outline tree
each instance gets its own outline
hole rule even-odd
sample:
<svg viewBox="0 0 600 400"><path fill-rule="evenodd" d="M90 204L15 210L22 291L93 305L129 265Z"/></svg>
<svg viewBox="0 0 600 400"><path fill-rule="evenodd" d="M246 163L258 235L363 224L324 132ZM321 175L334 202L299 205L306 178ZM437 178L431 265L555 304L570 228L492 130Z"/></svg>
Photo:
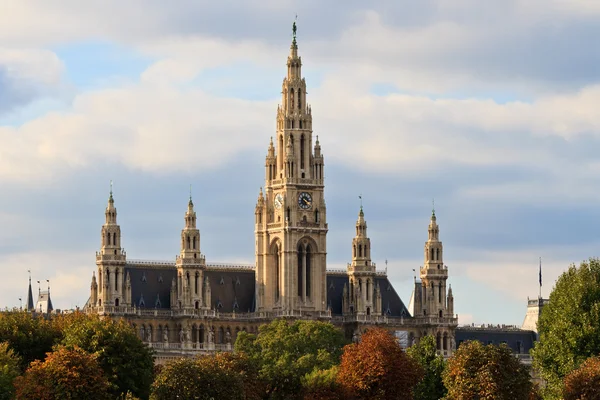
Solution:
<svg viewBox="0 0 600 400"><path fill-rule="evenodd" d="M265 396L269 398L278 399L298 398L302 396L302 385L301 378L314 370L327 370L338 363L345 340L342 332L330 323L315 321L297 321L290 323L281 319L260 327L258 335L253 335L242 332L238 336L235 345L235 351L247 354L250 359L257 363L259 370L259 378L267 383Z"/></svg>
<svg viewBox="0 0 600 400"><path fill-rule="evenodd" d="M338 366L334 366L326 370L315 370L303 377L302 382L304 396L304 400L342 400L343 398L340 387L337 382Z"/></svg>
<svg viewBox="0 0 600 400"><path fill-rule="evenodd" d="M92 354L96 354L100 365L111 383L111 394L115 397L128 392L137 397L148 398L153 378L154 362L152 352L138 337L133 328L124 321L115 322L110 319L104 319L96 315L88 315L80 313L75 313L62 318L67 318L62 322L64 338L62 343L69 348L79 347Z"/></svg>
<svg viewBox="0 0 600 400"><path fill-rule="evenodd" d="M539 341L535 344L532 354L534 358L534 367L538 369L547 383L546 398L560 398L564 377L577 368L589 357L600 354L600 260L592 258L580 264L579 268L573 265L559 277L549 297L549 304L544 306L538 321Z"/></svg>
<svg viewBox="0 0 600 400"><path fill-rule="evenodd" d="M499 346L493 345L485 346L478 341L470 341L461 344L449 360L443 378L444 382L448 391L447 398L459 400L466 399L528 400L532 390L532 385L530 380L529 369L516 358L509 347L503 344Z"/></svg>
<svg viewBox="0 0 600 400"><path fill-rule="evenodd" d="M15 379L16 400L27 400L31 399L42 400L63 400L96 399L100 400L109 399L109 384L97 360L97 356L90 354L79 348L68 349L60 345L54 352L48 353L45 361L35 360L24 375Z"/></svg>
<svg viewBox="0 0 600 400"><path fill-rule="evenodd" d="M38 314L34 314L22 311L8 311L4 312L0 312L0 342L8 342L11 349L21 357L21 367L24 371L33 360L43 360L48 352L52 351L52 347L61 337L61 331L54 326L51 321Z"/></svg>
<svg viewBox="0 0 600 400"><path fill-rule="evenodd" d="M414 387L414 398L417 400L437 400L443 398L447 392L442 379L442 374L445 367L445 362L443 356L437 354L436 347L436 339L431 334L420 339L418 343L407 349L407 354L420 365L424 372L423 379Z"/></svg>
<svg viewBox="0 0 600 400"><path fill-rule="evenodd" d="M21 374L20 367L21 359L9 346L8 342L0 343L0 400L9 400L13 399L14 393L13 380Z"/></svg>
<svg viewBox="0 0 600 400"><path fill-rule="evenodd" d="M244 387L242 378L238 373L221 365L223 360L219 360L218 356L204 356L196 359L184 358L168 363L156 378L152 386L151 400L191 399L206 400L213 399L234 400L244 400Z"/></svg>
<svg viewBox="0 0 600 400"><path fill-rule="evenodd" d="M564 400L590 400L600 398L600 357L591 357L584 362L579 368L567 375L564 381L564 385L563 394Z"/></svg>
<svg viewBox="0 0 600 400"><path fill-rule="evenodd" d="M371 329L364 333L360 342L344 346L338 377L338 382L344 390L347 398L370 399L413 399L412 390L422 377L423 372L419 364L405 354L395 337L382 328Z"/></svg>
<svg viewBox="0 0 600 400"><path fill-rule="evenodd" d="M232 372L238 375L242 382L244 397L245 400L255 400L262 399L266 391L266 382L259 378L259 367L256 361L251 359L244 353L239 353L223 352L214 355L215 362L218 367Z"/></svg>

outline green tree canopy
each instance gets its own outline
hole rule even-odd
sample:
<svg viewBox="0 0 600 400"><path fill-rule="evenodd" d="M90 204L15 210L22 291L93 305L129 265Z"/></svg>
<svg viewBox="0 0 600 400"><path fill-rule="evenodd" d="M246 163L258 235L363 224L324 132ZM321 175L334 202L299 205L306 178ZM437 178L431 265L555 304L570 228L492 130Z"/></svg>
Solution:
<svg viewBox="0 0 600 400"><path fill-rule="evenodd" d="M315 370L327 370L339 362L343 346L346 342L342 332L330 323L315 321L297 321L290 323L281 319L260 327L258 335L253 335L243 332L239 334L235 344L235 351L244 353L257 363L259 370L259 378L267 383L266 394L267 398L282 399L296 398L302 396L302 385L301 378Z"/></svg>
<svg viewBox="0 0 600 400"><path fill-rule="evenodd" d="M54 326L51 321L47 319L42 315L29 313L24 311L9 311L5 312L0 312L0 342L8 342L10 347L20 356L22 362L21 367L23 371L28 367L29 363L35 360L43 360L48 352L52 351L52 346L61 338L61 331Z"/></svg>
<svg viewBox="0 0 600 400"><path fill-rule="evenodd" d="M540 370L542 376L548 381L548 389L546 396L559 399L562 387L562 382L565 376L580 366L587 358L600 354L600 260L591 258L588 262L582 262L579 267L573 265L559 277L549 297L549 304L544 306L538 321L539 340L532 351L534 359L534 366Z"/></svg>
<svg viewBox="0 0 600 400"><path fill-rule="evenodd" d="M169 363L163 367L153 383L152 388L151 400L169 400L173 399L190 400L211 400L215 399L230 400L241 400L245 398L243 377L230 366L231 359L220 354L213 356L204 356L196 359L184 358Z"/></svg>
<svg viewBox="0 0 600 400"><path fill-rule="evenodd" d="M39 360L33 362L24 375L15 379L16 400L28 400L32 399L41 400L69 400L92 399L102 400L109 399L109 384L97 360L97 356L90 354L79 348L68 349L59 345L54 352L48 353L46 360L43 362Z"/></svg>
<svg viewBox="0 0 600 400"><path fill-rule="evenodd" d="M383 328L370 329L364 333L359 343L346 345L344 349L338 375L338 381L345 393L346 398L365 399L401 399L412 400L413 389L422 377L422 370L418 363L409 358L400 346L396 338Z"/></svg>
<svg viewBox="0 0 600 400"><path fill-rule="evenodd" d="M579 368L573 371L565 377L563 392L564 400L585 400L600 399L600 357L591 357L584 362Z"/></svg>
<svg viewBox="0 0 600 400"><path fill-rule="evenodd" d="M111 393L116 397L124 393L131 392L135 397L148 398L153 378L153 372L154 364L152 352L138 337L132 327L122 320L118 322L95 315L88 315L80 313L76 313L63 317L62 325L64 337L62 343L70 348L79 347L92 354L97 355L99 363L111 383Z"/></svg>
<svg viewBox="0 0 600 400"><path fill-rule="evenodd" d="M14 398L14 391L13 380L21 374L20 367L21 359L9 346L8 342L0 343L0 400L10 400Z"/></svg>
<svg viewBox="0 0 600 400"><path fill-rule="evenodd" d="M415 400L438 400L444 397L447 392L442 379L442 374L445 367L445 362L443 356L437 354L436 347L436 339L431 334L421 338L418 343L407 349L407 354L420 365L424 372L423 379L414 387L414 396Z"/></svg>
<svg viewBox="0 0 600 400"><path fill-rule="evenodd" d="M334 366L326 370L315 370L305 375L302 379L302 383L304 390L304 400L343 400L344 398L337 380L339 368L338 366Z"/></svg>
<svg viewBox="0 0 600 400"><path fill-rule="evenodd" d="M470 341L461 344L448 361L443 378L445 384L448 391L447 398L452 400L473 399L522 400L528 400L532 391L532 384L530 380L529 368L519 362L507 345L484 345L478 341Z"/></svg>

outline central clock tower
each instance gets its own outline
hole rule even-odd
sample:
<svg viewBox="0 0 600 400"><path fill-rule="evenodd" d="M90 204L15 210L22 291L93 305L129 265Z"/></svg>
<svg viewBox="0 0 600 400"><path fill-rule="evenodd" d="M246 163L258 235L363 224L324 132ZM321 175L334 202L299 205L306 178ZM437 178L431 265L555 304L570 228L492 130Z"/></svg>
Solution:
<svg viewBox="0 0 600 400"><path fill-rule="evenodd" d="M313 148L312 116L310 107L306 101L306 83L301 72L301 61L296 40L296 23L293 27L293 39L287 61L287 74L282 83L282 102L277 108L276 134L269 144L265 165L266 173L264 194L261 188L255 211L256 294L258 311L278 311L289 314L305 311L325 311L327 307L326 300L326 239L327 229L324 195L324 163L317 137Z"/></svg>

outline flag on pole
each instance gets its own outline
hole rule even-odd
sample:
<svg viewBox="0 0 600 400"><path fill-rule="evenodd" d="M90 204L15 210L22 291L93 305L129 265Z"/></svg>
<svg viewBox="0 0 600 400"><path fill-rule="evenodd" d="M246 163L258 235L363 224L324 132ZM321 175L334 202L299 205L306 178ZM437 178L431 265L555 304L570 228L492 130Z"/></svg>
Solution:
<svg viewBox="0 0 600 400"><path fill-rule="evenodd" d="M539 281L540 289L542 286L542 267L541 258L540 256L539 263Z"/></svg>

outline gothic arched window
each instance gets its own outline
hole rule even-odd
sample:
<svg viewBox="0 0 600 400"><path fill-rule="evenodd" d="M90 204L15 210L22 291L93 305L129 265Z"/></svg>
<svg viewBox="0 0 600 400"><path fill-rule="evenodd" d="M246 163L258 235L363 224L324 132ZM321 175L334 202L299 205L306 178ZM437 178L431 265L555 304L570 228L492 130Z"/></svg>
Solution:
<svg viewBox="0 0 600 400"><path fill-rule="evenodd" d="M304 134L301 135L300 144L301 149L300 147L301 155L300 153L301 158L300 163L301 163L300 168L303 169L305 168L305 138ZM300 128L302 128L302 125L300 120Z"/></svg>
<svg viewBox="0 0 600 400"><path fill-rule="evenodd" d="M305 254L306 260L306 295L309 299L311 295L311 272L312 268L311 261L311 248L309 244L306 248L306 256Z"/></svg>
<svg viewBox="0 0 600 400"><path fill-rule="evenodd" d="M290 92L290 109L293 109L294 107L294 99L295 95L294 93L294 89L292 88Z"/></svg>
<svg viewBox="0 0 600 400"><path fill-rule="evenodd" d="M302 91L298 90L298 109L301 109L302 102L301 97L301 92Z"/></svg>
<svg viewBox="0 0 600 400"><path fill-rule="evenodd" d="M297 278L298 276L297 285L297 293L299 297L302 297L305 266L305 255L303 247L300 243L297 250L297 259L298 263L297 268Z"/></svg>
<svg viewBox="0 0 600 400"><path fill-rule="evenodd" d="M116 234L117 233L113 233L113 245L117 245Z"/></svg>

